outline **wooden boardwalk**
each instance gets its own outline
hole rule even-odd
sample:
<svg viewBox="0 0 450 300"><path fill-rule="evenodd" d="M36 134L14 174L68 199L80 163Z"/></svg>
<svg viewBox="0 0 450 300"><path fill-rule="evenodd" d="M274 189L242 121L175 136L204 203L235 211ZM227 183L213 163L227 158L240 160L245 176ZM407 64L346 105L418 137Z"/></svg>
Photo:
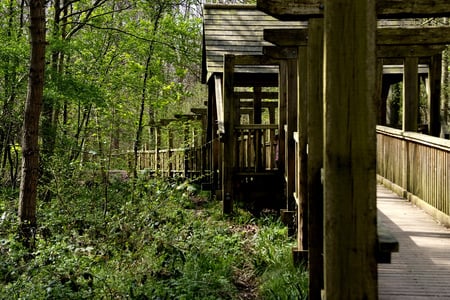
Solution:
<svg viewBox="0 0 450 300"><path fill-rule="evenodd" d="M379 276L379 299L385 300L416 299L450 299L450 230L435 222L432 217L419 208L394 194L383 186L379 186L377 194L378 215L379 221L384 223L399 242L399 253L392 253L392 264L378 264Z"/></svg>

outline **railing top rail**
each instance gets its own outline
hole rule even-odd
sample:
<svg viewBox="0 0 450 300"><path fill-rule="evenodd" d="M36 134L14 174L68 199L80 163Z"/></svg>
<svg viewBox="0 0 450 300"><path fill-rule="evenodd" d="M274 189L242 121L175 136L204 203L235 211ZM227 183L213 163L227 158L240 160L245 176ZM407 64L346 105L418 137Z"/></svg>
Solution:
<svg viewBox="0 0 450 300"><path fill-rule="evenodd" d="M278 129L278 125L276 124L248 124L244 125L241 125L235 126L235 129L240 130L250 130L265 129L263 130L272 129Z"/></svg>
<svg viewBox="0 0 450 300"><path fill-rule="evenodd" d="M435 148L445 151L450 152L450 140L440 138L419 133L413 132L405 132L401 130L388 127L384 126L377 126L377 133L383 134L391 136L416 143Z"/></svg>

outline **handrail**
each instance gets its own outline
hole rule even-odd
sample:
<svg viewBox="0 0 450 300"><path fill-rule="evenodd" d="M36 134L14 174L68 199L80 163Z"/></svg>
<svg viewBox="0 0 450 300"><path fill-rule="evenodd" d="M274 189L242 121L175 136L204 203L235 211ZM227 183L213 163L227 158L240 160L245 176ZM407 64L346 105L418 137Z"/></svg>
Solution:
<svg viewBox="0 0 450 300"><path fill-rule="evenodd" d="M400 130L382 126L377 126L377 172L379 176L379 180L391 187L394 190L401 194L436 218L442 223L450 226L450 141L443 139L427 135L414 132L404 132Z"/></svg>
<svg viewBox="0 0 450 300"><path fill-rule="evenodd" d="M401 130L380 125L376 127L378 133L391 136L401 138L413 142L432 147L437 148L444 151L450 151L450 140L448 140L432 136L414 132L405 132Z"/></svg>

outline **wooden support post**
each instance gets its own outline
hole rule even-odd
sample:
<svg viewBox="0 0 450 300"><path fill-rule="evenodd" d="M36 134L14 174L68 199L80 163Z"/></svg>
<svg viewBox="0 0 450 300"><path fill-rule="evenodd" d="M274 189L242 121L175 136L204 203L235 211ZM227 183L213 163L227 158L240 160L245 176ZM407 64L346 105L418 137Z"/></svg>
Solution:
<svg viewBox="0 0 450 300"><path fill-rule="evenodd" d="M211 83L209 89L214 90L215 94L210 96L213 101L211 111L211 116L209 121L212 128L211 133L211 140L212 144L211 151L211 162L212 180L213 190L215 193L217 199L220 200L222 195L222 181L220 177L222 174L221 166L222 168L221 159L221 144L219 141L219 127L216 121L218 118L218 108L217 101L223 102L222 96L222 88L223 86L221 82L222 78L218 75L214 75L214 82Z"/></svg>
<svg viewBox="0 0 450 300"><path fill-rule="evenodd" d="M298 65L297 69L298 77L298 93L297 116L298 145L296 154L298 158L298 171L296 175L297 181L296 181L298 197L297 213L298 217L297 224L297 238L298 250L308 250L308 225L309 221L308 216L308 204L307 197L308 193L307 178L307 127L308 119L307 110L308 106L307 79L307 64L308 60L307 53L307 47L301 45L298 50Z"/></svg>
<svg viewBox="0 0 450 300"><path fill-rule="evenodd" d="M287 94L286 117L287 130L285 133L287 138L286 149L286 177L287 209L290 211L295 211L296 205L294 194L295 190L295 143L293 134L297 129L297 103L298 99L297 80L297 59L289 59L286 61L287 65Z"/></svg>
<svg viewBox="0 0 450 300"><path fill-rule="evenodd" d="M222 168L223 172L222 176L223 188L222 196L223 206L223 214L231 214L233 210L233 172L235 160L235 153L236 149L235 145L236 141L234 133L234 129L236 124L236 116L239 117L238 110L235 110L236 103L234 95L234 75L235 55L224 55L223 94L223 102L224 124L225 132L223 138L223 147Z"/></svg>
<svg viewBox="0 0 450 300"><path fill-rule="evenodd" d="M325 299L360 299L373 300L378 298L376 251L377 226L376 191L376 111L374 103L375 83L375 37L376 21L374 0L326 0L324 7L325 54L324 67L324 113L325 119L324 168L324 239Z"/></svg>
<svg viewBox="0 0 450 300"><path fill-rule="evenodd" d="M324 286L323 251L323 189L321 177L321 171L323 167L323 88L323 60L324 56L323 49L324 48L323 33L324 28L323 19L311 19L309 23L309 33L307 67L307 89L308 93L307 106L307 127L308 145L307 168L307 187L308 225L309 273L310 274L309 289L309 299L320 299L321 291Z"/></svg>
<svg viewBox="0 0 450 300"><path fill-rule="evenodd" d="M278 136L278 167L281 174L284 174L285 168L285 134L284 126L286 123L286 118L287 96L287 81L286 62L281 60L279 70L279 101L278 112L279 116L278 121L279 119Z"/></svg>
<svg viewBox="0 0 450 300"><path fill-rule="evenodd" d="M406 57L404 61L404 67L403 90L403 131L410 131L417 132L418 126L419 93L418 66L418 57Z"/></svg>
<svg viewBox="0 0 450 300"><path fill-rule="evenodd" d="M262 124L262 108L261 103L262 99L261 98L261 87L253 87L254 94L253 103L253 124ZM263 168L262 163L262 153L263 149L261 145L261 140L262 138L260 132L255 131L255 137L253 141L253 146L255 150L255 171L262 171Z"/></svg>
<svg viewBox="0 0 450 300"><path fill-rule="evenodd" d="M441 82L442 68L442 53L432 56L429 71L429 134L433 136L439 137L441 132L440 111Z"/></svg>
<svg viewBox="0 0 450 300"><path fill-rule="evenodd" d="M375 86L376 94L377 118L377 125L386 125L386 115L387 105L386 101L387 99L387 95L389 91L389 87L386 88L383 84L383 59L377 59L376 72L376 81Z"/></svg>

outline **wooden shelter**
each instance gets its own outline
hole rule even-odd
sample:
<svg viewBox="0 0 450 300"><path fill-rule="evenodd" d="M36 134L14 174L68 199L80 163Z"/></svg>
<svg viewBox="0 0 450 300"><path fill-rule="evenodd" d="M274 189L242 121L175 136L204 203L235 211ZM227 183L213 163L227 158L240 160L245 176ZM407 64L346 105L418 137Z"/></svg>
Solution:
<svg viewBox="0 0 450 300"><path fill-rule="evenodd" d="M294 144L292 135L285 135L286 106L293 105L291 112L296 112L296 72L287 73L287 67L284 58L291 57L291 61L296 62L296 49L273 50L270 43L263 39L263 28L301 28L307 25L303 22L282 22L259 11L254 6L244 5L204 5L204 16L203 80L208 86L209 95L208 102L208 142L212 143L212 166L214 177L213 181L218 194L223 199L225 212L230 214L235 199L245 202L248 207L257 211L263 208L287 208L287 195L292 199L292 193L285 193L284 168L286 159L293 159ZM289 124L288 131L294 132L297 124ZM291 90L284 89L290 79ZM285 145L291 145L290 157ZM293 189L293 184L287 187Z"/></svg>

